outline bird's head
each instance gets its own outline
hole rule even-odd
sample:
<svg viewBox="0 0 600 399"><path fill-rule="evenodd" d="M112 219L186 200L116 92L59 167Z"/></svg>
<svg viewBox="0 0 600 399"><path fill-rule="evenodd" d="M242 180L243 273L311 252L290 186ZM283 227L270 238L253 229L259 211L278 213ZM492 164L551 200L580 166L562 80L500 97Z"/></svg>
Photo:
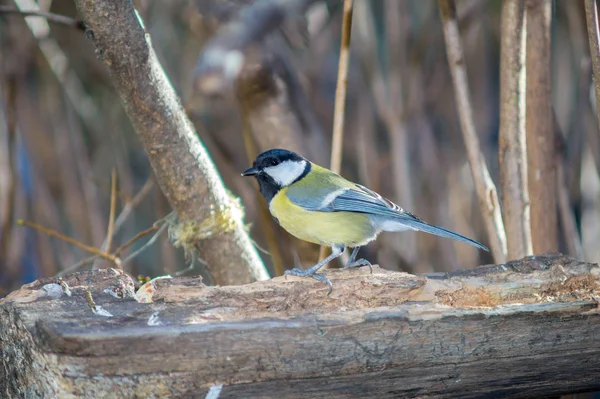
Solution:
<svg viewBox="0 0 600 399"><path fill-rule="evenodd" d="M272 149L259 154L254 161L253 166L242 173L242 176L254 176L257 180L260 186L262 192L269 201L279 189L290 185L304 177L311 170L311 163L303 157L291 151L280 149Z"/></svg>

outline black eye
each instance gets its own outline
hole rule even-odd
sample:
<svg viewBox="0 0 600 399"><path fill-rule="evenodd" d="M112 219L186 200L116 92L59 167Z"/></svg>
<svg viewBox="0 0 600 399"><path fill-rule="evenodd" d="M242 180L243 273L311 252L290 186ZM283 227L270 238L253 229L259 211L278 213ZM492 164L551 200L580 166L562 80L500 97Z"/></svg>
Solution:
<svg viewBox="0 0 600 399"><path fill-rule="evenodd" d="M273 158L273 159L270 160L270 164L273 166L275 166L279 164L279 160Z"/></svg>

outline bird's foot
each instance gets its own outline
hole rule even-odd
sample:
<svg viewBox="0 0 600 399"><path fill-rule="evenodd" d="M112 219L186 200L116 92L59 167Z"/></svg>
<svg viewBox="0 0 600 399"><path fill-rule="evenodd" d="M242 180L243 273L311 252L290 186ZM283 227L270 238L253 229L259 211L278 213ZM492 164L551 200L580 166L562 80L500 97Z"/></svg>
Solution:
<svg viewBox="0 0 600 399"><path fill-rule="evenodd" d="M373 272L371 263L367 260L363 258L361 258L357 260L349 260L345 266L344 268L346 269L351 268L355 268L359 267L368 266L372 275Z"/></svg>
<svg viewBox="0 0 600 399"><path fill-rule="evenodd" d="M286 270L284 273L285 279L289 275L301 277L311 277L319 281L328 285L329 286L328 297L331 293L333 288L332 284L329 279L322 274L309 270L304 270L296 268L290 270Z"/></svg>

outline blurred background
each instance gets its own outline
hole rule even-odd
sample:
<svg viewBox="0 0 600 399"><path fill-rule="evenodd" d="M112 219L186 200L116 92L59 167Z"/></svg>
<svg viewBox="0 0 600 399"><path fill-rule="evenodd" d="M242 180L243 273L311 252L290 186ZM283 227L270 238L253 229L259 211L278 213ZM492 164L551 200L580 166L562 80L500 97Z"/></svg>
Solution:
<svg viewBox="0 0 600 399"><path fill-rule="evenodd" d="M113 246L119 246L169 213L170 207L153 180L149 163L115 92L101 57L80 28L0 13L0 297L40 276L53 276L89 256L79 248L29 228L15 225L18 219L32 221L99 248L106 237L113 167L118 175L117 216L124 213ZM286 22L267 43L276 55L267 58L270 74L260 87L243 80L234 92L203 94L194 89L193 70L203 46L225 21L251 0L139 1L135 3L162 64L228 188L243 201L251 238L270 254L260 253L272 276L299 263L307 267L316 263L319 247L293 239L270 219L253 181L239 177L257 153L273 147L291 148L323 166L329 166L334 104L340 42L342 5L338 0L315 4L306 14ZM354 11L342 175L376 191L432 224L440 225L487 244L486 237L461 134L437 2L433 0L405 0L390 8L384 0L357 1ZM552 101L562 140L560 162L564 162L568 207L574 216L585 261L600 261L600 136L590 92L591 70L583 1L555 1L552 28ZM500 0L457 0L457 8L477 132L492 179L498 184ZM360 255L388 269L419 273L469 268L492 262L491 255L454 241L412 232L396 234L386 233L361 251ZM125 268L131 275L156 276L186 269L182 251L171 246L166 235ZM40 9L75 18L76 14L72 0L39 0ZM4 1L0 5L34 7L34 0ZM568 253L567 237L561 232L561 251ZM266 60L260 48L255 49L257 63ZM202 273L198 266L186 274ZM144 238L133 245L133 249L141 247Z"/></svg>

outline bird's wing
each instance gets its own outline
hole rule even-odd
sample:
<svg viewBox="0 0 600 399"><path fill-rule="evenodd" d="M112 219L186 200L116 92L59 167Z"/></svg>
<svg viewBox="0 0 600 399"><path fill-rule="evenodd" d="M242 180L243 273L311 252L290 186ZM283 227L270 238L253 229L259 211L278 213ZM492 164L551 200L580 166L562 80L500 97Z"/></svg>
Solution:
<svg viewBox="0 0 600 399"><path fill-rule="evenodd" d="M406 211L398 205L383 197L377 193L363 186L356 184L356 187L345 191L335 198L328 207L332 211L345 211L366 213L379 216L386 216L396 218L407 218L417 220L421 219Z"/></svg>
<svg viewBox="0 0 600 399"><path fill-rule="evenodd" d="M387 231L401 231L406 228L457 240L488 251L487 247L476 241L441 227L431 225L371 190L358 184L354 184L350 187L342 188L319 188L315 190L297 189L289 189L287 193L288 198L295 204L311 211L328 212L356 212L370 215L380 222L381 229ZM384 226L387 221L395 222L395 226Z"/></svg>
<svg viewBox="0 0 600 399"><path fill-rule="evenodd" d="M373 191L363 186L354 183L352 187L336 188L325 187L309 190L305 188L300 188L290 187L286 193L289 199L295 204L311 211L330 212L353 212L364 213L379 216L384 216L396 218L407 218L420 221L420 219Z"/></svg>

